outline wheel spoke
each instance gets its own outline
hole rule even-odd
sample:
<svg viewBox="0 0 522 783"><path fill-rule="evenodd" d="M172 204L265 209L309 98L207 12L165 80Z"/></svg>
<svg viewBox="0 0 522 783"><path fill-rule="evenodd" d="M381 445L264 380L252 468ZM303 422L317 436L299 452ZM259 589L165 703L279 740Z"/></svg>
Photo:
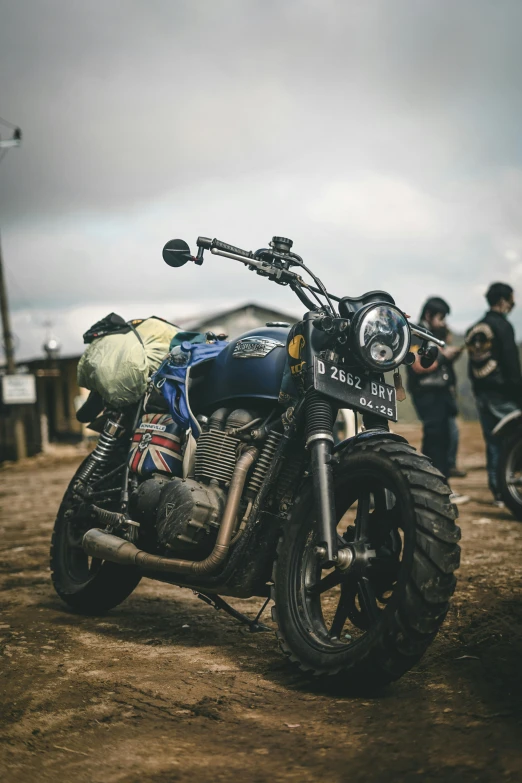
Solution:
<svg viewBox="0 0 522 783"><path fill-rule="evenodd" d="M372 570L372 578L374 576L381 581L389 582L397 579L399 572L400 562L397 557L390 553L386 555L379 555L372 560L371 568Z"/></svg>
<svg viewBox="0 0 522 783"><path fill-rule="evenodd" d="M384 487L379 487L378 489L374 489L373 494L374 505L375 509L375 513L380 515L385 514L388 509L388 505L387 492Z"/></svg>
<svg viewBox="0 0 522 783"><path fill-rule="evenodd" d="M338 569L335 569L317 583L309 587L308 590L309 594L319 595L336 586L341 582L342 574Z"/></svg>
<svg viewBox="0 0 522 783"><path fill-rule="evenodd" d="M370 625L375 623L379 618L381 611L377 605L377 601L375 592L373 586L368 577L364 576L360 578L358 585L358 596L362 611Z"/></svg>
<svg viewBox="0 0 522 783"><path fill-rule="evenodd" d="M341 586L341 594L340 598L329 633L331 637L341 638L340 637L342 630L351 610L353 611L353 606L356 593L356 584L352 582L344 582Z"/></svg>
<svg viewBox="0 0 522 783"><path fill-rule="evenodd" d="M359 495L355 523L355 537L357 541L365 537L367 533L370 504L370 493L366 488L360 496Z"/></svg>

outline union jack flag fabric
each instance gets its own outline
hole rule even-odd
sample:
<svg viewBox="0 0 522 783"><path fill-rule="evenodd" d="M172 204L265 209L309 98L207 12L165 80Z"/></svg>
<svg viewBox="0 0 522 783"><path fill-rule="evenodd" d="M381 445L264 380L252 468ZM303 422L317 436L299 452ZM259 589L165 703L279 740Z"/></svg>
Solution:
<svg viewBox="0 0 522 783"><path fill-rule="evenodd" d="M176 476L182 476L182 455L181 451L182 431L169 414L145 414L133 436L129 457L129 465L132 472L141 476L149 475L158 472Z"/></svg>

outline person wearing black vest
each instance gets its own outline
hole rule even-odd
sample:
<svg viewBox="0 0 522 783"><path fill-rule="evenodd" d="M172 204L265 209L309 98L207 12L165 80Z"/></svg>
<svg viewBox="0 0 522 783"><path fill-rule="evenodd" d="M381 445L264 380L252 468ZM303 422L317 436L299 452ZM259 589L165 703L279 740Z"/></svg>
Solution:
<svg viewBox="0 0 522 783"><path fill-rule="evenodd" d="M512 287L504 283L493 283L488 290L486 296L490 309L482 319L468 330L466 337L466 345L469 356L469 373L475 397L486 446L488 481L496 505L502 505L497 489L497 470L499 455L499 445L492 436L492 432L497 423L505 416L522 407L522 379L518 347L516 343L514 330L507 317L515 305Z"/></svg>
<svg viewBox="0 0 522 783"><path fill-rule="evenodd" d="M447 479L450 475L452 446L452 428L455 424L455 418L458 413L455 394L456 377L453 368L453 363L461 353L461 349L448 345L439 351L438 359L428 368L422 368L419 356L408 369L408 388L418 415L423 424L422 452L431 459L434 465ZM420 318L421 325L428 329L438 338L446 340L449 333L446 318L450 311L448 303L440 297L431 297L423 306ZM461 503L468 501L469 497L453 493L452 502ZM411 350L415 353L418 346L413 345Z"/></svg>

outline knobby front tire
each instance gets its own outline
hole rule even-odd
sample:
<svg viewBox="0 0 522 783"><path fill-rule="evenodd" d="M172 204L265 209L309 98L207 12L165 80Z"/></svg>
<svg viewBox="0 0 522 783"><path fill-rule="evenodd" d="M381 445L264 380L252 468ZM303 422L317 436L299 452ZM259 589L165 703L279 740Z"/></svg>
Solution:
<svg viewBox="0 0 522 783"><path fill-rule="evenodd" d="M310 486L306 486L297 499L279 542L273 573L272 597L274 601L272 616L277 626L277 636L283 652L303 671L316 676L339 676L346 684L368 687L382 686L399 678L418 662L435 637L446 615L456 583L454 574L460 559L460 530L456 524L457 509L449 500L450 489L430 461L407 444L384 438L356 445L352 450L342 453L334 469L339 542L368 554L354 570L324 572L314 552L317 539L313 498Z"/></svg>

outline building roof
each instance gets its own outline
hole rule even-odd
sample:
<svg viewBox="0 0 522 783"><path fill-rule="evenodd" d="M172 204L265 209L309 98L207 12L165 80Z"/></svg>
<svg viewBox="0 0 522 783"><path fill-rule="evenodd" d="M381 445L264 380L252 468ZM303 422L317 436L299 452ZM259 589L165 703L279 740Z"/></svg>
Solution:
<svg viewBox="0 0 522 783"><path fill-rule="evenodd" d="M45 356L41 355L30 359L16 360L16 364L17 368L30 368L39 365L45 365L49 363L49 359ZM51 361L57 363L73 361L79 361L82 354L68 354L66 355L60 355ZM6 368L6 362L0 362L0 373L1 375L5 374Z"/></svg>
<svg viewBox="0 0 522 783"><path fill-rule="evenodd" d="M237 320L242 323L246 321L251 321L252 328L267 321L283 321L292 324L298 320L296 316L258 303L250 302L242 305L213 313L209 315L196 317L182 321L183 328L205 331L204 330L224 323L229 323Z"/></svg>

